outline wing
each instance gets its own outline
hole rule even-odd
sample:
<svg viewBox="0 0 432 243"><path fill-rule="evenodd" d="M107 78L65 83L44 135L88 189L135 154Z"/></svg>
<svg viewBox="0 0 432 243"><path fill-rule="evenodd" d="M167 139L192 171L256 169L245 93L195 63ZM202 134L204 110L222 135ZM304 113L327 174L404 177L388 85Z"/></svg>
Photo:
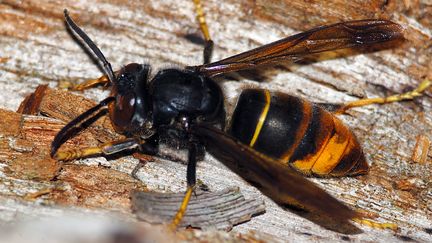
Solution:
<svg viewBox="0 0 432 243"><path fill-rule="evenodd" d="M385 20L360 20L356 21L343 22L331 25L318 27L277 41L237 55L215 62L198 66L186 67L189 69L195 70L202 73L207 76L214 76L223 73L253 68L259 65L280 61L295 61L306 55L340 49L366 46L381 43L392 41L399 41L404 39L402 34L403 28L398 24Z"/></svg>
<svg viewBox="0 0 432 243"><path fill-rule="evenodd" d="M238 142L227 134L214 127L202 125L196 125L190 130L206 143L207 150L216 158L240 176L258 188L263 193L280 205L291 205L300 206L309 211L323 215L335 220L340 223L349 224L347 221L360 216L358 214L317 186L290 168L256 151L249 147Z"/></svg>

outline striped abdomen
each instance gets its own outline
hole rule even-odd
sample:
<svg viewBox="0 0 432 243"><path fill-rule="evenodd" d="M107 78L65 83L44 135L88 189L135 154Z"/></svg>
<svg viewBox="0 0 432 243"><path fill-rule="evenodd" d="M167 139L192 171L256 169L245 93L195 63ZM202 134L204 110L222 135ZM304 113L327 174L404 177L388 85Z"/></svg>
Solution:
<svg viewBox="0 0 432 243"><path fill-rule="evenodd" d="M228 132L242 142L252 147L256 150L292 166L304 174L322 176L339 176L365 174L368 170L368 166L359 143L353 133L336 117L322 108L307 101L290 95L258 89L250 89L242 91L231 121L231 127Z"/></svg>

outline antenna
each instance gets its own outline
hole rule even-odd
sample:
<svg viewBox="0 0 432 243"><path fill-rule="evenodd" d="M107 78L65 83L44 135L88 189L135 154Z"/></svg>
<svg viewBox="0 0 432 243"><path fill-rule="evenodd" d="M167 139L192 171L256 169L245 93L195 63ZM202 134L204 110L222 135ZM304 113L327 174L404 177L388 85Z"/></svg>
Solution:
<svg viewBox="0 0 432 243"><path fill-rule="evenodd" d="M76 25L76 24L69 15L67 9L64 10L65 20L69 28L75 33L82 38L82 39L98 58L98 60L102 62L103 66L102 66L105 73L108 77L111 83L113 84L115 79L114 77L114 73L112 69L111 64L107 61L105 57L98 47L96 45L81 28Z"/></svg>

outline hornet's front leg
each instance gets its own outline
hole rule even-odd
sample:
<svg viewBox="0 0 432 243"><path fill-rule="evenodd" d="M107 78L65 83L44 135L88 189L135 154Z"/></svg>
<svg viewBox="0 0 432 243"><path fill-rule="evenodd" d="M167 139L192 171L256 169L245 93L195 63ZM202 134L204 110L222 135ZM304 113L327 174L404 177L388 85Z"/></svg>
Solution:
<svg viewBox="0 0 432 243"><path fill-rule="evenodd" d="M146 155L157 155L158 147L153 142L132 138L129 138L121 140L102 144L100 146L78 149L67 150L63 151L59 151L54 154L53 158L60 161L67 161L75 159L82 158L99 155L109 155L117 153L123 151L128 150L139 149L139 153L135 153L138 154L143 153ZM137 176L139 169L143 167L145 163L143 162L144 160L137 155L139 162L133 170L131 174L133 178L139 180Z"/></svg>
<svg viewBox="0 0 432 243"><path fill-rule="evenodd" d="M65 161L97 155L109 155L117 153L122 151L127 150L135 149L139 147L146 146L145 141L141 141L138 139L132 138L128 138L122 140L104 143L96 147L83 148L79 149L73 149L69 150L59 151L54 154L53 158L57 160Z"/></svg>

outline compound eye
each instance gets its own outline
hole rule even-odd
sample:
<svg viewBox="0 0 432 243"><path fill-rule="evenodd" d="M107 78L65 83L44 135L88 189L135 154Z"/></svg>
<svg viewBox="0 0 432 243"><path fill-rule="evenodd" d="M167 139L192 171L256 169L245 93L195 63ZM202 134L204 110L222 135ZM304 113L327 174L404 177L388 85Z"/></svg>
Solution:
<svg viewBox="0 0 432 243"><path fill-rule="evenodd" d="M136 99L134 94L132 93L128 93L130 94L122 95L117 95L116 100L116 101L111 108L110 106L110 111L111 119L115 126L121 129L121 128L125 128L129 126L134 115L135 111L135 105Z"/></svg>

